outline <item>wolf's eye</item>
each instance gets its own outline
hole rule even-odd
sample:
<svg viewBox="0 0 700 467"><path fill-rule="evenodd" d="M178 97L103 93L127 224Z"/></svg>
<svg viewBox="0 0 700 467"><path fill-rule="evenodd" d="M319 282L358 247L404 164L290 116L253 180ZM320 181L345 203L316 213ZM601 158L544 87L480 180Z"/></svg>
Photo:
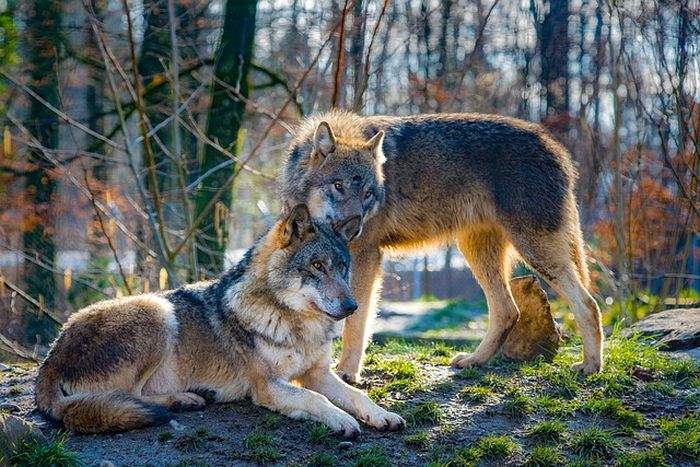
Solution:
<svg viewBox="0 0 700 467"><path fill-rule="evenodd" d="M323 264L319 261L313 261L312 264L313 267L317 270L321 271L324 269Z"/></svg>
<svg viewBox="0 0 700 467"><path fill-rule="evenodd" d="M343 188L343 186L342 182L338 181L336 181L335 183L334 181L334 186L337 191L342 192Z"/></svg>
<svg viewBox="0 0 700 467"><path fill-rule="evenodd" d="M366 192L365 191L364 197L365 199L369 199L374 195L372 191L370 190Z"/></svg>

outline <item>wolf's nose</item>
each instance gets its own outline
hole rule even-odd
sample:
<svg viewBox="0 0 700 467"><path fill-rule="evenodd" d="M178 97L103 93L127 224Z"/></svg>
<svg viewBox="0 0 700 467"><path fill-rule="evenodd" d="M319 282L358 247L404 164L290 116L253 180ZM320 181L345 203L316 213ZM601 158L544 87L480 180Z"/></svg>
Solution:
<svg viewBox="0 0 700 467"><path fill-rule="evenodd" d="M348 315L353 313L357 310L358 306L357 302L353 299L349 298L347 298L342 301L341 306L343 310L344 313L348 314Z"/></svg>

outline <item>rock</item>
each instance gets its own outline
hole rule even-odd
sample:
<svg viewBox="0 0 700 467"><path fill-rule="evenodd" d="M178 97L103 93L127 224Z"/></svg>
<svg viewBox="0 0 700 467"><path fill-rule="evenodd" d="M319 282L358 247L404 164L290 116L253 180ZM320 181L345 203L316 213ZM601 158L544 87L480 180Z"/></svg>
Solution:
<svg viewBox="0 0 700 467"><path fill-rule="evenodd" d="M21 410L19 406L15 404L11 403L4 403L0 404L0 412L8 412L13 413L18 412Z"/></svg>
<svg viewBox="0 0 700 467"><path fill-rule="evenodd" d="M337 449L340 450L346 450L352 447L353 445L353 443L349 441L343 441L339 443L338 442Z"/></svg>
<svg viewBox="0 0 700 467"><path fill-rule="evenodd" d="M675 309L663 311L650 315L639 321L626 330L624 335L630 335L637 332L646 337L650 337L657 338L663 349L675 351L680 350L688 350L700 347L700 308L689 308L685 309Z"/></svg>
<svg viewBox="0 0 700 467"><path fill-rule="evenodd" d="M177 431L181 431L185 430L186 427L183 425L179 423L174 419L171 419L169 423L169 424L173 429Z"/></svg>
<svg viewBox="0 0 700 467"><path fill-rule="evenodd" d="M100 467L115 467L115 464L112 462L108 460L103 460L97 465Z"/></svg>
<svg viewBox="0 0 700 467"><path fill-rule="evenodd" d="M511 291L520 311L520 317L501 347L501 353L507 358L518 361L527 361L541 355L550 358L556 354L561 340L561 333L551 314L550 306L546 294L540 285L538 279L534 276L530 275L514 278L511 282Z"/></svg>
<svg viewBox="0 0 700 467"><path fill-rule="evenodd" d="M0 363L0 371L8 371L12 368L2 363Z"/></svg>
<svg viewBox="0 0 700 467"><path fill-rule="evenodd" d="M33 439L42 442L46 442L46 439L39 429L33 424L26 421L19 417L12 415L0 413L0 459L5 458L9 458L16 443L24 440Z"/></svg>

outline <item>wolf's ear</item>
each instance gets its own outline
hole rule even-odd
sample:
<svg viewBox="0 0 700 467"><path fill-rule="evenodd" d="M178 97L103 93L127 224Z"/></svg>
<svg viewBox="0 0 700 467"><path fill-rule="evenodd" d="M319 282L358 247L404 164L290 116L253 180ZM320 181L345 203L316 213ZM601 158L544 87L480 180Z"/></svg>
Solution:
<svg viewBox="0 0 700 467"><path fill-rule="evenodd" d="M371 138L367 142L368 146L369 146L378 162L381 164L385 161L384 154L382 148L382 144L384 140L385 134L384 130L380 130Z"/></svg>
<svg viewBox="0 0 700 467"><path fill-rule="evenodd" d="M300 204L295 206L285 220L283 231L283 235L285 247L297 241L300 241L315 233L315 229L312 222L310 213L306 205Z"/></svg>
<svg viewBox="0 0 700 467"><path fill-rule="evenodd" d="M352 217L336 228L334 229L335 233L347 242L351 241L354 238L360 233L362 225L361 220L360 215Z"/></svg>
<svg viewBox="0 0 700 467"><path fill-rule="evenodd" d="M330 126L326 121L321 121L317 127L314 134L314 153L313 157L319 162L323 160L327 156L335 151L336 147L336 138Z"/></svg>

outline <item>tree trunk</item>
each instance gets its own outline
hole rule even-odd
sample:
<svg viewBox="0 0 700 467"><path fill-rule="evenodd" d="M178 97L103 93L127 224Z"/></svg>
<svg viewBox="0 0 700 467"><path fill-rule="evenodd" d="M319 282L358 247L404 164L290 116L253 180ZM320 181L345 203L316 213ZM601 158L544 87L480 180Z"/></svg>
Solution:
<svg viewBox="0 0 700 467"><path fill-rule="evenodd" d="M166 70L163 64L168 62L170 57L170 44L167 1L161 0L145 0L143 6L145 29L138 66L139 72L143 79L144 89L166 79ZM170 86L165 85L151 92L145 93L143 98L147 117L154 128L161 123L168 117L170 97ZM155 164L158 174L157 181L159 190L163 193L168 192L171 185L172 173L172 168L162 150L156 143L152 145ZM166 147L170 146L172 133L168 125L159 130L156 134Z"/></svg>
<svg viewBox="0 0 700 467"><path fill-rule="evenodd" d="M245 110L245 101L232 97L227 87L237 90L240 96L247 98L249 93L248 73L253 54L257 0L228 0L225 7L225 17L220 40L215 53L215 79L210 88L211 103L208 114L206 132L207 136L229 150L235 155L239 154L243 138L241 127ZM196 198L195 219L203 215L197 239L198 243L197 255L198 265L206 270L217 272L222 270L226 240L228 236L228 212L220 216L221 210L210 206L215 193L226 185L235 167L225 170L219 170L203 180L198 190ZM207 144L200 166L200 170L203 174L229 158ZM230 210L233 196L232 188L228 185L216 204Z"/></svg>
<svg viewBox="0 0 700 467"><path fill-rule="evenodd" d="M51 214L51 202L57 185L50 171L51 166L42 156L41 151L31 150L27 157L34 167L26 177L27 202L37 214L37 218L23 234L23 247L26 254L36 261L26 260L24 264L24 273L27 293L49 309L53 308L56 289L54 273L37 262L53 268L56 250L54 239L54 220ZM58 107L57 58L59 54L57 47L60 42L59 32L61 17L61 2L57 0L34 0L31 5L27 20L25 43L28 58L27 62L32 64L30 75L30 87L47 102ZM58 117L42 103L32 98L30 104L27 127L41 144L48 148L58 148ZM38 335L44 344L48 340L46 320L40 320L33 317L28 319L27 332L29 340Z"/></svg>
<svg viewBox="0 0 700 467"><path fill-rule="evenodd" d="M567 116L569 108L569 94L568 83L569 79L568 66L569 39L568 32L569 0L551 0L547 3L549 7L538 27L538 36L541 64L541 70L540 81L546 97L546 107L544 119L555 130L564 133L567 128Z"/></svg>

